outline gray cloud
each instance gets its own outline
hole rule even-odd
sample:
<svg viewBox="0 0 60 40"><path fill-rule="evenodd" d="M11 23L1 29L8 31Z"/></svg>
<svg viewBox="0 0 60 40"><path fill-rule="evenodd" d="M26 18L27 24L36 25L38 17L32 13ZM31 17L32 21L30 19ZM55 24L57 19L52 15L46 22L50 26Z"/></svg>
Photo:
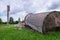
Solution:
<svg viewBox="0 0 60 40"><path fill-rule="evenodd" d="M53 3L49 8L48 6L48 10L58 9L56 8L60 7L60 4L58 3Z"/></svg>
<svg viewBox="0 0 60 40"><path fill-rule="evenodd" d="M7 8L6 7L9 4L11 7L10 13L12 15L12 18L13 16L15 17L16 16L16 18L21 17L22 20L23 16L25 16L25 14L28 14L29 13L41 12L42 11L44 12L44 11L48 11L48 10L54 10L54 9L57 9L58 10L60 8L60 1L59 0L2 0L2 1L0 0L0 16L2 16L1 18L4 18L6 16L6 10ZM3 13L5 13L3 14ZM21 16L22 15L22 17ZM14 15L15 15L15 16ZM17 16L16 15L17 15ZM6 19L5 20L6 20Z"/></svg>

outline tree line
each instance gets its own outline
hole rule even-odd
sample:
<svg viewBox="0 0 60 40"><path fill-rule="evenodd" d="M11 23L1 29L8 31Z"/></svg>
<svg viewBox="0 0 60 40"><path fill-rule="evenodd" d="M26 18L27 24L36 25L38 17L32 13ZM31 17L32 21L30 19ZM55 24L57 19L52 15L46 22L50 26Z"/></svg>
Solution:
<svg viewBox="0 0 60 40"><path fill-rule="evenodd" d="M9 24L19 24L17 23L21 22L19 17L17 21L14 21L13 17L10 17L9 22ZM3 22L1 18L0 19L0 24L7 24L7 22Z"/></svg>

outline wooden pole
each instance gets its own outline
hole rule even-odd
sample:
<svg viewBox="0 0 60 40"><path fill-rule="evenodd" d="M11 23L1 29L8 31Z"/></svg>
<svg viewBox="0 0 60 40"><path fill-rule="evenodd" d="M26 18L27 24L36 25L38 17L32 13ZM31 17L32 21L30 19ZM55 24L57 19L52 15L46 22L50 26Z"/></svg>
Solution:
<svg viewBox="0 0 60 40"><path fill-rule="evenodd" d="M9 17L10 5L7 5L7 26L9 23Z"/></svg>

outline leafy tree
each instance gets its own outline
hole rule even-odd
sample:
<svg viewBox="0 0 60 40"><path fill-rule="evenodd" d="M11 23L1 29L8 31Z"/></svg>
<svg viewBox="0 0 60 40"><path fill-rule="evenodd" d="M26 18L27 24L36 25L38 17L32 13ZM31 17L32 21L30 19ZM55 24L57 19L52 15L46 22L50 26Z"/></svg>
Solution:
<svg viewBox="0 0 60 40"><path fill-rule="evenodd" d="M3 23L1 17L0 20L0 24L2 24Z"/></svg>
<svg viewBox="0 0 60 40"><path fill-rule="evenodd" d="M21 23L20 18L17 19L19 20L14 21L14 24L18 24L20 21Z"/></svg>
<svg viewBox="0 0 60 40"><path fill-rule="evenodd" d="M9 22L11 24L15 23L14 22L14 20L11 16Z"/></svg>
<svg viewBox="0 0 60 40"><path fill-rule="evenodd" d="M18 22L20 22L20 18L19 17Z"/></svg>

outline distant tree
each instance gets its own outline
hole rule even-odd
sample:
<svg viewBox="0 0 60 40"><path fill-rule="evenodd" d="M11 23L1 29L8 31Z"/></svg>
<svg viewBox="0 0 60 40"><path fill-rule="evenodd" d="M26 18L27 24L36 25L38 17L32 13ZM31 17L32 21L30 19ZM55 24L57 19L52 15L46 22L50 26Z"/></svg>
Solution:
<svg viewBox="0 0 60 40"><path fill-rule="evenodd" d="M15 20L15 24L18 24L20 22L16 21Z"/></svg>
<svg viewBox="0 0 60 40"><path fill-rule="evenodd" d="M17 19L19 20L14 21L14 24L18 24L20 21L21 23L20 18Z"/></svg>
<svg viewBox="0 0 60 40"><path fill-rule="evenodd" d="M12 24L14 23L14 21L13 17L10 17L9 23Z"/></svg>
<svg viewBox="0 0 60 40"><path fill-rule="evenodd" d="M0 20L0 24L2 24L3 23L1 17Z"/></svg>
<svg viewBox="0 0 60 40"><path fill-rule="evenodd" d="M20 18L18 18L18 22L20 22Z"/></svg>
<svg viewBox="0 0 60 40"><path fill-rule="evenodd" d="M7 24L7 22L3 22L3 24Z"/></svg>

